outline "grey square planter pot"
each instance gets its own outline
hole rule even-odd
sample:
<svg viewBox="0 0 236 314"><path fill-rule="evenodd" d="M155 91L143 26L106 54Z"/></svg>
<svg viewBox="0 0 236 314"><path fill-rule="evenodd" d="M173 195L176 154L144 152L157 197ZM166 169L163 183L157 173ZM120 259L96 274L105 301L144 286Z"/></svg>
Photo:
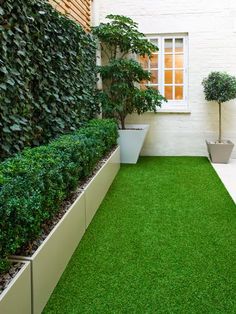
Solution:
<svg viewBox="0 0 236 314"><path fill-rule="evenodd" d="M225 141L221 143L213 142L206 141L208 151L209 155L210 158L213 163L222 163L227 164L229 161L234 145L231 141Z"/></svg>
<svg viewBox="0 0 236 314"><path fill-rule="evenodd" d="M0 314L31 314L31 275L30 262L23 262L22 260L23 265L22 269L16 275L8 286L0 295Z"/></svg>

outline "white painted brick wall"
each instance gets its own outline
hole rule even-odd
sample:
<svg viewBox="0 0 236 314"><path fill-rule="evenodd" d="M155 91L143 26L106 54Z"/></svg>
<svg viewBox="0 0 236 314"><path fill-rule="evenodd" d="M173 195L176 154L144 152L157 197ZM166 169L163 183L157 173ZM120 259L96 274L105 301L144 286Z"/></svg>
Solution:
<svg viewBox="0 0 236 314"><path fill-rule="evenodd" d="M236 76L236 0L178 0L114 0L94 0L96 11L94 20L95 24L105 20L106 14L122 14L132 18L139 23L140 31L147 34L166 33L177 33L184 32L189 34L189 102L191 114L155 113L148 113L141 116L134 115L128 118L126 122L139 123L149 123L151 127L142 151L142 155L206 155L205 139L216 139L218 131L218 106L205 101L201 81L211 71L215 70L226 71ZM236 101L232 101L223 105L223 135L225 139L230 139L236 143ZM236 147L232 156L236 159Z"/></svg>

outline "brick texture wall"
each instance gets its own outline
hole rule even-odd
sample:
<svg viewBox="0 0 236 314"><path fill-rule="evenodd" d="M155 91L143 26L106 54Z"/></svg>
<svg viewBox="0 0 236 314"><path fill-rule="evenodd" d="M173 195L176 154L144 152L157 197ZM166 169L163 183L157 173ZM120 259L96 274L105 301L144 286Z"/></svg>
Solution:
<svg viewBox="0 0 236 314"><path fill-rule="evenodd" d="M205 139L217 139L218 127L218 108L216 104L205 102L201 81L211 71L226 71L236 76L236 0L230 0L197 0L182 0L178 1L172 0L118 0L114 1L106 0L94 0L96 4L96 23L103 21L108 13L128 15L139 23L140 30L147 34L155 34L188 33L189 43L189 60L188 64L189 80L189 94L188 98L190 113L148 113L142 116L131 115L127 122L138 123L150 123L150 129L142 151L142 155L207 155ZM236 143L236 101L232 101L223 105L223 135L225 139L230 139ZM236 148L233 155L236 159Z"/></svg>

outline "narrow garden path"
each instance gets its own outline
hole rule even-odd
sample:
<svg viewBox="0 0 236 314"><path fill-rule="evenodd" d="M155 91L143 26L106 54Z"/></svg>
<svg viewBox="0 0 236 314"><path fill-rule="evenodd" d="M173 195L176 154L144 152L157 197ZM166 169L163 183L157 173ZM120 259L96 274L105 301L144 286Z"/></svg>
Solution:
<svg viewBox="0 0 236 314"><path fill-rule="evenodd" d="M200 157L142 157L137 165L123 165L119 173L100 208L70 262L43 313L66 313L70 314L89 313L188 313L236 313L236 207L208 160Z"/></svg>

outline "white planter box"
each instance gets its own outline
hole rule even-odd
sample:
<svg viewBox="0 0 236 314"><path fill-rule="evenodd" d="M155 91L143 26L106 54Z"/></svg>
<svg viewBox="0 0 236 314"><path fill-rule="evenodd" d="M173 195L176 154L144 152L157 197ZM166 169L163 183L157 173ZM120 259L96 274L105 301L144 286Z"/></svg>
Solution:
<svg viewBox="0 0 236 314"><path fill-rule="evenodd" d="M32 302L33 314L37 314L41 313L55 287L67 265L73 253L84 234L85 230L85 196L83 192L77 199L59 222L50 233L34 254L30 257L14 256L15 259L27 260L31 262L32 272Z"/></svg>
<svg viewBox="0 0 236 314"><path fill-rule="evenodd" d="M121 163L128 163L135 164L137 161L140 153L149 128L149 125L142 125L130 124L125 126L128 129L123 130L119 130L119 135L118 144L120 145L121 149Z"/></svg>
<svg viewBox="0 0 236 314"><path fill-rule="evenodd" d="M22 262L24 265L5 290L0 295L0 314L31 314L31 277L30 262Z"/></svg>
<svg viewBox="0 0 236 314"><path fill-rule="evenodd" d="M120 166L120 148L118 147L94 177L88 184L85 188L86 210L86 228L88 227L107 192L115 177L119 170Z"/></svg>
<svg viewBox="0 0 236 314"><path fill-rule="evenodd" d="M17 256L12 257L19 260L30 261L32 270L32 313L37 314L41 313L67 265L73 253L83 236L85 231L92 219L108 190L120 167L120 149L118 147L94 177L87 185L82 193L73 204L60 221L54 228L37 250L31 257Z"/></svg>

